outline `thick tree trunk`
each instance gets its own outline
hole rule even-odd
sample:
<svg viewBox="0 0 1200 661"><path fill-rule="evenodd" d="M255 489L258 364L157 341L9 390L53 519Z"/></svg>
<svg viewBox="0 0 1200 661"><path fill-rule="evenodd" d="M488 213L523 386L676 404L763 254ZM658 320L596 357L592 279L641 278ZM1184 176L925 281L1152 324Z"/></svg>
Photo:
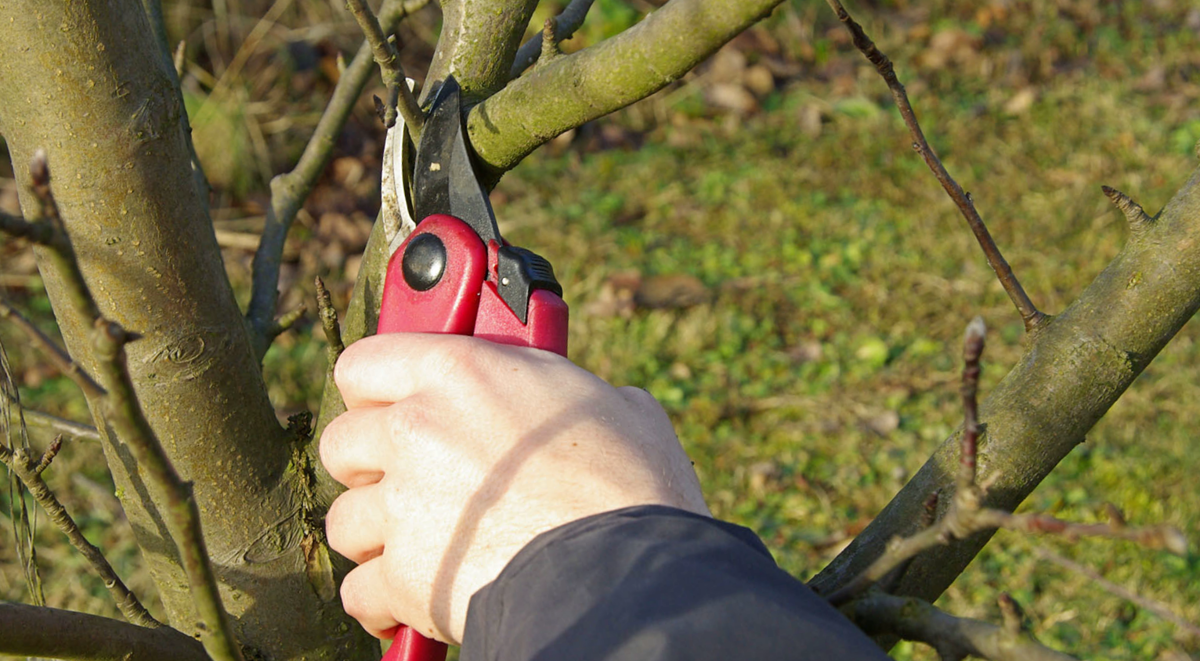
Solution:
<svg viewBox="0 0 1200 661"><path fill-rule="evenodd" d="M207 212L206 201L193 176L186 134L182 129L182 99L139 1L7 0L0 3L5 38L0 39L0 125L20 180L28 181L27 163L37 148L47 152L58 204L100 312L140 337L127 347L131 375L146 415L182 478L192 481L217 574L240 641L275 658L366 658L379 649L342 613L313 523L317 523L304 462L293 462L293 445L275 418L247 332L229 286ZM190 634L196 631L197 619L175 548L126 448L98 418L97 426L105 431L107 457L124 506L174 626ZM62 298L61 276L41 259L45 282L69 350L85 367L91 365L88 320L74 317Z"/></svg>

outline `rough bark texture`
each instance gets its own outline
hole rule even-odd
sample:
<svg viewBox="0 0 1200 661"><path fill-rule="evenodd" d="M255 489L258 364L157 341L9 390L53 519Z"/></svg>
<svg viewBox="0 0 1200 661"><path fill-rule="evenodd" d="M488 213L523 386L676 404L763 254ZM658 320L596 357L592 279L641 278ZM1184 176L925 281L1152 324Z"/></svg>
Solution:
<svg viewBox="0 0 1200 661"><path fill-rule="evenodd" d="M375 647L342 612L334 594L309 578L302 546L309 504L301 468L290 465L294 451L274 415L241 316L228 284L202 194L193 175L180 95L139 1L5 0L0 5L6 32L0 43L0 130L7 140L18 178L28 181L27 164L36 148L47 150L55 194L87 280L102 313L141 337L127 347L131 376L151 424L181 476L192 481L225 599L243 643L279 658L352 658L352 648L366 658ZM166 536L160 511L150 502L127 447L97 420L106 437L106 453L124 506L175 627L192 634L197 622L174 546ZM39 262L69 350L86 366L92 365L86 332L90 321L73 317L63 303L60 277L46 259ZM34 208L26 194L24 208Z"/></svg>
<svg viewBox="0 0 1200 661"><path fill-rule="evenodd" d="M1200 308L1200 173L1195 171L1155 221L1131 234L1126 246L1070 307L1035 330L1025 355L981 405L980 420L984 428L979 447L979 480L992 483L986 503L991 507L1015 509L1065 456L1077 445L1173 336ZM810 583L826 595L846 583L875 559L893 536L910 534L918 528L925 498L942 488L942 503L951 503L957 467L958 434L947 441L856 540ZM916 596L931 602L943 592L991 537L983 533L961 543L935 549L917 557L899 584L897 594Z"/></svg>

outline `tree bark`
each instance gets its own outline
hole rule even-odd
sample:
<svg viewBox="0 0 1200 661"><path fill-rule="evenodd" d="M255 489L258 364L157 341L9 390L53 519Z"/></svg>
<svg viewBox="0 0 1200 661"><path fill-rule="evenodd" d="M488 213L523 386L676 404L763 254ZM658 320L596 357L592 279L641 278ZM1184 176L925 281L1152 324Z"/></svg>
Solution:
<svg viewBox="0 0 1200 661"><path fill-rule="evenodd" d="M1013 511L1070 451L1085 440L1085 435L1200 307L1200 169L1193 174L1156 219L1134 217L1130 237L1123 250L1064 312L1040 325L1029 338L1028 351L980 407L980 421L983 428L978 454L979 483L990 483L986 505ZM879 555L893 536L908 536L919 528L924 501L935 491L942 490L941 503L951 503L958 460L958 433L948 439L878 516L833 562L812 579L811 585L826 595L847 583ZM965 541L928 551L915 559L900 582L896 593L933 601L952 583L992 536L981 533Z"/></svg>
<svg viewBox="0 0 1200 661"><path fill-rule="evenodd" d="M19 180L29 182L28 164L35 149L47 150L55 195L82 269L102 314L139 336L127 347L129 370L143 410L181 477L192 482L225 601L242 644L280 658L367 658L379 649L340 609L326 563L316 562L321 541L309 535L314 517L310 469L294 461L293 446L275 418L243 321L228 283L207 211L206 197L193 174L181 96L139 1L3 0L0 9L6 32L0 43L0 130L6 138ZM173 542L166 533L161 512L149 499L129 450L107 427L92 403L119 495L174 626L194 635L197 619ZM92 320L78 318L62 300L61 274L39 253L39 264L68 349L86 369L94 365L87 339ZM21 196L25 209L36 208L28 192Z"/></svg>

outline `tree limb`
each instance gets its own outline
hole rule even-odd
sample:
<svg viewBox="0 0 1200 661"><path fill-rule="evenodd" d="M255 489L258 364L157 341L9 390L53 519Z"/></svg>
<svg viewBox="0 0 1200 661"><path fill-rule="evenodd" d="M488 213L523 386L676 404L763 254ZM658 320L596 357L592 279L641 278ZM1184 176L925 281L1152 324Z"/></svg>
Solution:
<svg viewBox="0 0 1200 661"><path fill-rule="evenodd" d="M567 7L556 17L547 20L552 21L555 38L559 41L569 40L583 23L594 0L571 0ZM543 34L539 33L525 42L517 51L509 76L514 79L518 77L527 69L537 62L542 52L545 40Z"/></svg>
<svg viewBox="0 0 1200 661"><path fill-rule="evenodd" d="M346 67L314 132L295 167L290 172L273 177L270 185L271 199L261 240L252 263L252 293L246 316L255 333L252 339L257 357L261 361L267 349L279 294L278 287L279 273L285 240L297 213L331 158L337 135L341 132L374 67L372 46L368 41L364 41L351 63ZM408 14L428 4L428 0L386 0L380 11L381 30L390 31Z"/></svg>
<svg viewBox="0 0 1200 661"><path fill-rule="evenodd" d="M170 627L145 628L108 618L77 612L0 601L0 649L0 653L12 656L97 661L160 661L165 658L180 661L209 661L201 643Z"/></svg>
<svg viewBox="0 0 1200 661"><path fill-rule="evenodd" d="M949 174L924 136L903 86L896 76L892 62L875 45L862 28L846 11L839 0L826 0L852 35L854 44L875 67L886 83L914 140L912 147L921 156L963 215L981 247L988 262L1020 314L1027 331L1031 331L1045 319L1045 315L1037 310L993 240L985 224L975 207L972 199Z"/></svg>
<svg viewBox="0 0 1200 661"><path fill-rule="evenodd" d="M471 143L483 164L497 175L508 170L537 147L565 131L626 106L657 91L676 80L746 28L769 15L782 0L673 0L618 36L540 66L474 107L467 118Z"/></svg>
<svg viewBox="0 0 1200 661"><path fill-rule="evenodd" d="M494 94L508 83L511 64L539 0L442 0L442 28L421 96L422 103L427 101L447 76L453 74L461 87L464 101L467 105L484 99Z"/></svg>
<svg viewBox="0 0 1200 661"><path fill-rule="evenodd" d="M397 111L402 116L412 140L416 143L420 140L421 129L424 123L424 116L412 91L406 83L406 76L399 60L399 55L394 45L389 42L374 14L363 0L347 0L347 5L359 24L372 51L375 61L380 68L383 80L389 96L384 115L385 127L389 129L394 125Z"/></svg>
<svg viewBox="0 0 1200 661"><path fill-rule="evenodd" d="M99 549L87 541L73 519L43 479L42 474L49 465L62 443L59 437L42 456L36 457L26 448L15 448L9 457L0 457L26 487L35 500L47 514L51 521L68 539L71 544L85 559L92 570L101 580L121 612L130 623L143 627L155 628L163 626L144 607L133 593L125 585Z"/></svg>
<svg viewBox="0 0 1200 661"><path fill-rule="evenodd" d="M924 601L910 597L901 597L874 591L844 607L842 612L869 635L876 636L894 634L904 639L925 643L936 649L941 659L957 661L970 655L993 661L1072 661L1074 657L1047 648L1026 633L976 620L956 617L945 612Z"/></svg>

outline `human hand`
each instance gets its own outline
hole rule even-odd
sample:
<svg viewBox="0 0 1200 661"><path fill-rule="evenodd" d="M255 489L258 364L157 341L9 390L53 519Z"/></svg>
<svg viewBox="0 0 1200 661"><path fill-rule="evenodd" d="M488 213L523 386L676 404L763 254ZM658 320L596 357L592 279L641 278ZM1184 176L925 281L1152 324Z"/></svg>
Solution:
<svg viewBox="0 0 1200 661"><path fill-rule="evenodd" d="M386 638L402 622L426 636L453 643L461 642L470 597L497 576L513 556L540 533L591 515L637 505L660 504L708 515L698 481L662 407L644 389L613 387L564 358L548 352L451 335L389 334L362 339L345 350L335 368L335 379L349 410L329 424L320 441L321 459L332 477L348 487L327 512L327 530L330 547L360 565L346 576L341 591L344 608L373 635Z"/></svg>

